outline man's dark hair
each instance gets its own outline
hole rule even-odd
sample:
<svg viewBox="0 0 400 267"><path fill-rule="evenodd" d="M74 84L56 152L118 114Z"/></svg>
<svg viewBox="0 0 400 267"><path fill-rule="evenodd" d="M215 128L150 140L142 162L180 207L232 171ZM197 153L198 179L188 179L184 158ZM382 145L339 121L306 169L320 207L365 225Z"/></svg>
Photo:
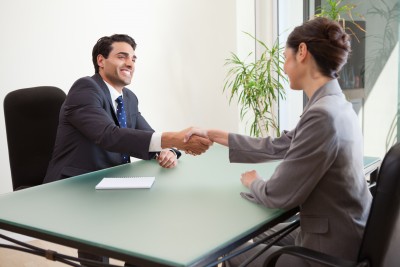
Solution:
<svg viewBox="0 0 400 267"><path fill-rule="evenodd" d="M130 44L134 51L136 48L136 43L133 38L125 34L115 34L111 36L105 36L99 39L93 48L92 55L92 59L95 70L95 73L99 73L99 67L97 63L97 56L101 54L104 58L108 58L110 52L111 52L112 48L112 44L115 42L124 42Z"/></svg>

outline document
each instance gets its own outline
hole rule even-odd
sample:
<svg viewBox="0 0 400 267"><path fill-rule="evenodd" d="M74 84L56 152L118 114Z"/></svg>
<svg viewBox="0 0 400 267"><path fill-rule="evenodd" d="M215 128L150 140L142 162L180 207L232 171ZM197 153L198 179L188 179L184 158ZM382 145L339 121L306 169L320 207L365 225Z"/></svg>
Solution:
<svg viewBox="0 0 400 267"><path fill-rule="evenodd" d="M97 184L95 188L98 189L122 189L143 188L151 188L155 180L155 177L106 177L101 180L101 182Z"/></svg>

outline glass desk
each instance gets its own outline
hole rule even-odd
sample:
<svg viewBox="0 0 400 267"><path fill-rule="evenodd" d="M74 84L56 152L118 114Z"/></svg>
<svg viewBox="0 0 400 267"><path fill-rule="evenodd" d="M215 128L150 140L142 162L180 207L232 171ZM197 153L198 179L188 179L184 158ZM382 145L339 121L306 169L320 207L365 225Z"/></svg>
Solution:
<svg viewBox="0 0 400 267"><path fill-rule="evenodd" d="M22 234L128 262L142 266L204 266L272 226L287 219L296 213L297 209L286 211L278 209L269 209L241 198L240 192L248 190L240 182L240 173L254 169L262 173L263 177L269 177L280 162L274 162L255 164L231 164L228 159L228 149L215 144L203 155L195 157L184 155L175 169L163 169L154 161L140 161L14 192L0 195L0 228ZM150 189L95 190L95 186L103 177L128 177L130 176L155 176L156 180Z"/></svg>
<svg viewBox="0 0 400 267"><path fill-rule="evenodd" d="M0 195L0 228L26 235L136 264L140 266L205 266L252 237L293 215L297 210L288 211L266 208L247 201L240 196L240 192L248 190L240 182L240 174L247 170L256 169L266 177L272 174L278 162L258 164L230 164L228 158L228 149L215 144L205 154L195 157L187 155L182 156L177 167L173 169L163 169L154 161L139 161L15 192ZM127 177L129 176L155 176L156 180L150 189L95 190L95 186L103 177Z"/></svg>

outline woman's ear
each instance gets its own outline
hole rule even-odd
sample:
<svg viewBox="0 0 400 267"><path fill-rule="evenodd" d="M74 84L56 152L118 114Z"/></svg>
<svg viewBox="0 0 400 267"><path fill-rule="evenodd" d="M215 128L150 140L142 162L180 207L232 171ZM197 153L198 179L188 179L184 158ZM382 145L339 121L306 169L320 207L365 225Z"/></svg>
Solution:
<svg viewBox="0 0 400 267"><path fill-rule="evenodd" d="M303 42L301 44L300 42L298 49L296 57L298 58L298 60L302 62L306 57L308 53L307 45Z"/></svg>

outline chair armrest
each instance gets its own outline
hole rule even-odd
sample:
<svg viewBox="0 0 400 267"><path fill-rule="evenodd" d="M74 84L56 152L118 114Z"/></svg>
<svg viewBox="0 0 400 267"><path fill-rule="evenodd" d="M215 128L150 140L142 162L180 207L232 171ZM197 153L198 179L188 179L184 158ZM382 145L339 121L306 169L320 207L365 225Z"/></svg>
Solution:
<svg viewBox="0 0 400 267"><path fill-rule="evenodd" d="M326 265L326 266L337 267L355 267L368 266L361 263L361 265L356 262L351 261L338 258L316 251L307 248L296 246L285 246L270 255L264 263L264 267L270 267L275 265L278 259L281 255L286 254L305 259L311 261Z"/></svg>

